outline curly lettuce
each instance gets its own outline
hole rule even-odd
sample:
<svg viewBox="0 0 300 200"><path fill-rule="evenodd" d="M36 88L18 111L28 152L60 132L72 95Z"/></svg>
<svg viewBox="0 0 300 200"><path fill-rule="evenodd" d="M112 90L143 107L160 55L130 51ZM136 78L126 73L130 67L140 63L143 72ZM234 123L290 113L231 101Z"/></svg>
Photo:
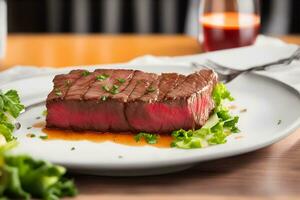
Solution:
<svg viewBox="0 0 300 200"><path fill-rule="evenodd" d="M3 135L8 142L13 140L14 139L12 134L15 128L15 123L14 125L15 120L20 114L24 109L24 105L21 104L19 96L16 90L10 90L5 93L3 93L0 89L0 134Z"/></svg>
<svg viewBox="0 0 300 200"><path fill-rule="evenodd" d="M54 165L48 162L34 159L29 156L25 155L11 155L7 154L7 151L17 145L16 140L10 142L5 145L0 146L0 196L9 199L11 198L16 199L31 199L31 197L44 199L47 200L56 200L66 196L75 196L77 193L77 191L73 181L69 180L64 177L66 170L64 167L58 165Z"/></svg>
<svg viewBox="0 0 300 200"><path fill-rule="evenodd" d="M15 90L9 90L8 92L4 93L0 90L0 199L30 199L31 197L49 200L56 200L66 196L74 196L78 193L72 180L67 179L64 177L66 170L63 166L55 165L45 161L36 160L26 155L9 155L8 152L18 144L12 134L15 128L15 121L24 108L20 101L18 94Z"/></svg>
<svg viewBox="0 0 300 200"><path fill-rule="evenodd" d="M222 144L226 143L226 137L231 134L239 132L237 125L239 118L238 116L232 116L226 106L224 106L224 101L233 101L234 99L229 92L224 84L218 83L213 90L212 97L214 101L215 107L212 114L206 123L201 129L195 130L177 130L172 132L173 141L170 146L184 149L203 148L211 145Z"/></svg>

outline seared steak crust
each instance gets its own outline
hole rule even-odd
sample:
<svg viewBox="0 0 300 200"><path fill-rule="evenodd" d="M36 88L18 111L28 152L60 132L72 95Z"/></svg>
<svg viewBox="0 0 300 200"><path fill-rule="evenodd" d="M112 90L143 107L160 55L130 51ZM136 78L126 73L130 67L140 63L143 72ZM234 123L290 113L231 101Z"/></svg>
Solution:
<svg viewBox="0 0 300 200"><path fill-rule="evenodd" d="M169 133L180 128L185 129L192 129L201 127L207 120L211 111L215 107L211 96L213 88L217 82L217 75L211 70L202 70L186 76L175 73L164 73L160 75L134 70L114 69L98 69L93 72L89 72L84 70L73 70L68 74L58 75L53 79L54 87L48 96L46 103L48 112L46 120L48 128L70 129L78 131L82 131L89 130L103 132L134 132Z"/></svg>

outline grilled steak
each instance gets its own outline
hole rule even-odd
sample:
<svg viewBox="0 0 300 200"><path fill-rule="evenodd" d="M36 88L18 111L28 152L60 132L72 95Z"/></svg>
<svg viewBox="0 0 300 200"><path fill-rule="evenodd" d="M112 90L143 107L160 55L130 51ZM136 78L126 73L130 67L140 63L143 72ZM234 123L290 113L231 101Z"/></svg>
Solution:
<svg viewBox="0 0 300 200"><path fill-rule="evenodd" d="M103 132L133 132L168 133L178 129L188 129L199 128L205 123L214 107L214 105L211 95L213 88L217 82L217 75L211 70L202 70L186 76L175 73L164 73L160 75L135 70L109 69L98 69L93 72L89 72L84 70L73 70L68 74L58 75L53 79L54 87L48 96L46 103L48 112L46 120L48 128L69 129L79 131L89 130Z"/></svg>

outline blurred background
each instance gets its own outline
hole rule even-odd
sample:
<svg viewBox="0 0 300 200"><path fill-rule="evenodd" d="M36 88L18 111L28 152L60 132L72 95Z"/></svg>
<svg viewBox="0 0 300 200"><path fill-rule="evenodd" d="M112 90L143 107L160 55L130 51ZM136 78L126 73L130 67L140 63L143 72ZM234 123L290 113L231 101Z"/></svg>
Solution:
<svg viewBox="0 0 300 200"><path fill-rule="evenodd" d="M33 33L44 33L48 32L53 33L67 33L71 32L80 33L164 33L168 34L183 33L197 36L197 26L198 0L7 0L8 10L8 33L15 33L23 32ZM300 0L261 0L262 27L261 32L270 35L274 35L293 34L300 33Z"/></svg>

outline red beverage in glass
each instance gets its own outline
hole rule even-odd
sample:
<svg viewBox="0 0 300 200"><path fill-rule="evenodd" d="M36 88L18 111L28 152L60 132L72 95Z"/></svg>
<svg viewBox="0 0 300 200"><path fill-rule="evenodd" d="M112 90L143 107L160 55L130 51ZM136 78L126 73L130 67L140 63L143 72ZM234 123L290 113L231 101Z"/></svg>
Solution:
<svg viewBox="0 0 300 200"><path fill-rule="evenodd" d="M239 47L246 46L250 45L254 43L259 32L260 26L260 17L255 14L247 14L232 12L225 12L221 13L208 13L203 15L200 21L202 23L203 31L203 47L205 51L211 51L223 49Z"/></svg>

